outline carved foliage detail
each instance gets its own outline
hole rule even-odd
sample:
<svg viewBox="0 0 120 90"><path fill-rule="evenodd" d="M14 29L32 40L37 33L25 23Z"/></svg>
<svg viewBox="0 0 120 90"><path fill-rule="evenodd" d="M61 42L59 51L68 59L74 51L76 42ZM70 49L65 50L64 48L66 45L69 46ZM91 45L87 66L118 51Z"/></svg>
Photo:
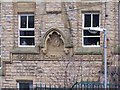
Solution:
<svg viewBox="0 0 120 90"><path fill-rule="evenodd" d="M61 40L61 35L59 35L55 32L54 32L50 35L49 36L49 37L46 42L47 46L47 54L58 54L63 55L64 53L64 44L62 38Z"/></svg>
<svg viewBox="0 0 120 90"><path fill-rule="evenodd" d="M57 29L49 29L51 30L47 31L43 37L43 47L41 48L43 56L43 58L47 60L52 60L50 59L55 60L61 60L65 59L67 54L70 54L70 48L66 48L65 44L66 46L66 39L67 35L66 37L62 32Z"/></svg>

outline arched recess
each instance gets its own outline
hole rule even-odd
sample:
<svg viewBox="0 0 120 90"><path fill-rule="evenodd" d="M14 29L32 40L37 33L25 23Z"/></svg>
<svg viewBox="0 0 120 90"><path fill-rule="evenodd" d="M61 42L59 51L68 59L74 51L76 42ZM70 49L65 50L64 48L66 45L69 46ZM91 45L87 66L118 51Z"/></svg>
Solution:
<svg viewBox="0 0 120 90"><path fill-rule="evenodd" d="M44 34L44 36L42 38L41 43L41 47L44 54L48 53L47 52L47 49L49 45L48 46L48 41L51 37L52 36L56 34L57 35L59 35L56 37L60 38L60 43L62 40L63 44L64 51L67 55L69 53L69 49L67 48L70 48L69 45L70 47L69 43L70 39L69 41L67 36L68 35L66 35L61 31L57 29L53 28L49 30Z"/></svg>

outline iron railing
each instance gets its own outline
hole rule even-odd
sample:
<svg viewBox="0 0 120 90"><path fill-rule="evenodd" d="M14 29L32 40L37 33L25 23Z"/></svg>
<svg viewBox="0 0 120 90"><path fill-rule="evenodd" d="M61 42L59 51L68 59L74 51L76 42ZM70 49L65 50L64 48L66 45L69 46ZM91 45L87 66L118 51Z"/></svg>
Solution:
<svg viewBox="0 0 120 90"><path fill-rule="evenodd" d="M51 85L41 84L36 84L36 88L35 86L34 90L104 90L104 84L103 83L95 82L91 82L85 81L87 82L79 82L78 84L78 82L74 84L74 85L69 88L62 87L57 85L58 86L55 85L53 85L49 84ZM120 90L120 84L113 84L109 83L108 85L107 83L107 90Z"/></svg>

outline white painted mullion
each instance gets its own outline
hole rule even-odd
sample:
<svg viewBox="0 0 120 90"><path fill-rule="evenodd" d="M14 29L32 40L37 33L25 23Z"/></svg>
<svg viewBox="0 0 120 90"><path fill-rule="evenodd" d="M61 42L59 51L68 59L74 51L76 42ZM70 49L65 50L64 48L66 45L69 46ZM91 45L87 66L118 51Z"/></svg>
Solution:
<svg viewBox="0 0 120 90"><path fill-rule="evenodd" d="M85 14L82 14L82 20L83 24L82 22L82 28L84 28L84 24L85 20L84 22Z"/></svg>
<svg viewBox="0 0 120 90"><path fill-rule="evenodd" d="M29 29L23 28L18 29L21 31L34 31L34 28L27 28Z"/></svg>
<svg viewBox="0 0 120 90"><path fill-rule="evenodd" d="M18 21L19 28L20 30L21 22L21 16L19 14L18 19L19 23Z"/></svg>
<svg viewBox="0 0 120 90"><path fill-rule="evenodd" d="M17 83L17 89L19 90L20 87L18 86L20 86L18 81Z"/></svg>
<svg viewBox="0 0 120 90"><path fill-rule="evenodd" d="M18 31L18 47L20 44L20 25L21 19L21 15L19 15L18 17L19 21L18 19L18 26L19 24L18 28L19 26Z"/></svg>
<svg viewBox="0 0 120 90"><path fill-rule="evenodd" d="M27 16L27 23L26 21L27 28L28 30L28 14Z"/></svg>
<svg viewBox="0 0 120 90"><path fill-rule="evenodd" d="M83 35L84 31L83 32L84 29L84 24L85 20L84 22L85 14L82 14L82 47L84 44L84 33Z"/></svg>
<svg viewBox="0 0 120 90"><path fill-rule="evenodd" d="M34 38L36 36L21 36L19 37L30 38Z"/></svg>
<svg viewBox="0 0 120 90"><path fill-rule="evenodd" d="M1 54L3 53L1 52L2 47L1 47L1 44L0 44L0 59L1 59L0 61L1 62L0 69L2 68L2 59L1 59ZM1 39L1 36L0 39ZM0 42L0 43L2 43ZM1 41L1 40L0 41Z"/></svg>

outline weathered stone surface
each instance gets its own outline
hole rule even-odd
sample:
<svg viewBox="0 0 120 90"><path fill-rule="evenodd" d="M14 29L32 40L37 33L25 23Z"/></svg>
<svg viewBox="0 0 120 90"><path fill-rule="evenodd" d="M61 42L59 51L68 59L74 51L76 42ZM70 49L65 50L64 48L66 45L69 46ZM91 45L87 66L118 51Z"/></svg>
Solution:
<svg viewBox="0 0 120 90"><path fill-rule="evenodd" d="M39 52L39 47L29 47L31 48L27 47L25 48L23 47L18 47L20 48L15 48L10 51L11 53L18 54L22 53L26 54L24 53L30 54L31 53L35 54L39 54L40 50Z"/></svg>
<svg viewBox="0 0 120 90"><path fill-rule="evenodd" d="M101 48L89 47L85 47L87 48L80 47L82 48L78 48L74 51L75 55L88 55L86 54L90 55L88 54L95 55L101 55L103 53L103 49Z"/></svg>
<svg viewBox="0 0 120 90"><path fill-rule="evenodd" d="M16 2L18 3L14 3L15 14L16 13L33 13L35 10L35 3L33 2Z"/></svg>
<svg viewBox="0 0 120 90"><path fill-rule="evenodd" d="M33 84L39 83L54 84L65 86L63 85L69 86L73 84L75 80L82 81L80 80L87 81L85 80L94 81L98 81L100 77L99 72L103 64L103 33L101 33L101 47L90 48L82 47L82 14L86 12L100 12L100 27L107 27L107 46L108 59L109 63L118 66L118 54L115 55L111 52L118 43L118 2L107 2L105 7L105 2L67 2L63 3L59 2L55 3L51 2L35 2L28 3L30 2L16 2L10 3L12 2L6 3L8 2L1 3L1 21L2 29L1 33L2 49L1 47L2 53L2 59L5 63L5 74L2 83L2 87L16 87L17 83L16 81L21 80L33 80ZM29 48L20 48L18 45L18 40L19 36L18 29L18 13L34 13L35 17L35 47ZM105 17L105 12L109 16Z"/></svg>

